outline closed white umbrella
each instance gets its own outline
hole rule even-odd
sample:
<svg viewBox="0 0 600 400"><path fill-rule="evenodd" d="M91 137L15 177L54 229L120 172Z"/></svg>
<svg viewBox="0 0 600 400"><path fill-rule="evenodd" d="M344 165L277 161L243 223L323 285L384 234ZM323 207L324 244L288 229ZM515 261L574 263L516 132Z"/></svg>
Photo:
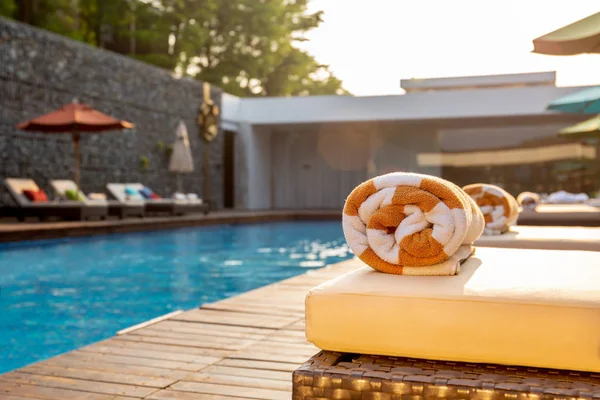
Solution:
<svg viewBox="0 0 600 400"><path fill-rule="evenodd" d="M176 138L170 160L169 171L176 173L177 179L177 187L179 192L182 192L182 186L180 174L193 172L194 168L189 142L188 134L186 126L184 122L180 120L176 133Z"/></svg>

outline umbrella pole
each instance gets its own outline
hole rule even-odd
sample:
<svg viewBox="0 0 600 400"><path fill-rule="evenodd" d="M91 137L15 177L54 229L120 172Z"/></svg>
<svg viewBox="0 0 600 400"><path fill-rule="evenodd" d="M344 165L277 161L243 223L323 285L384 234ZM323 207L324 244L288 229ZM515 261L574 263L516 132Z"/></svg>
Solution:
<svg viewBox="0 0 600 400"><path fill-rule="evenodd" d="M182 186L181 176L179 172L176 173L177 186L177 190L179 193L183 193Z"/></svg>
<svg viewBox="0 0 600 400"><path fill-rule="evenodd" d="M80 187L80 155L79 146L80 138L80 134L76 132L77 133L73 133L72 137L74 148L74 167L75 165L74 174L75 182L77 189L77 193L79 193Z"/></svg>

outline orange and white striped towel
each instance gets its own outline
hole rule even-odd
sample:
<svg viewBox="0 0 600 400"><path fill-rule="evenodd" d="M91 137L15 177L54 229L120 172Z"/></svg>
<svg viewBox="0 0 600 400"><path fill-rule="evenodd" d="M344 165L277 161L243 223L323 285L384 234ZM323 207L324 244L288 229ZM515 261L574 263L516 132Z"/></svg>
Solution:
<svg viewBox="0 0 600 400"><path fill-rule="evenodd" d="M488 184L473 184L463 187L464 191L475 200L476 204L480 207L485 219L485 226L484 235L496 235L504 233L508 231L511 225L515 223L519 215L520 208L515 198L503 189L497 186Z"/></svg>
<svg viewBox="0 0 600 400"><path fill-rule="evenodd" d="M541 202L541 197L539 194L531 192L521 192L517 197L517 202L521 207L531 209L535 209L537 205Z"/></svg>
<svg viewBox="0 0 600 400"><path fill-rule="evenodd" d="M342 220L345 237L351 250L366 264L381 272L403 275L454 275L458 273L461 261L469 257L474 251L473 242L480 237L484 228L483 216L473 200L460 188L452 183L436 177L411 173L396 172L376 177L361 184L351 192L345 203Z"/></svg>

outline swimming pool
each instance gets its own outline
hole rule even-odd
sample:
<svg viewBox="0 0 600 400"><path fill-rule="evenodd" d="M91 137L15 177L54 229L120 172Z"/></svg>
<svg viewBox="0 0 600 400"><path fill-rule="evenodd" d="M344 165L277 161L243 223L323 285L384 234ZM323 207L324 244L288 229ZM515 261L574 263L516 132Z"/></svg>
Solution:
<svg viewBox="0 0 600 400"><path fill-rule="evenodd" d="M37 241L0 245L0 350L0 373L8 371L112 336L119 330L178 309L187 309L242 293L258 287L300 274L311 268L317 268L350 258L351 254L346 246L339 222L294 222L239 225L224 225L58 240Z"/></svg>

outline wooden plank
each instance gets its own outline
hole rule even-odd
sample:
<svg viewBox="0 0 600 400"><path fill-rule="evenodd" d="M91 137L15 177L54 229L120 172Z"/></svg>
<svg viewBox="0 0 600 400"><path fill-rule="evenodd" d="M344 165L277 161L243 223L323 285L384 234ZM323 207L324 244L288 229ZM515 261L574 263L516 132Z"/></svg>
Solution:
<svg viewBox="0 0 600 400"><path fill-rule="evenodd" d="M114 339L121 341L143 343L149 343L163 345L179 346L187 350L189 349L202 348L209 348L217 350L226 350L233 351L241 349L253 343L252 341L240 342L233 344L185 339L156 336L152 336L134 335L130 334L117 337Z"/></svg>
<svg viewBox="0 0 600 400"><path fill-rule="evenodd" d="M134 365L130 363L124 364L98 361L84 360L73 357L68 353L63 356L52 358L36 365L45 365L91 371L95 371L127 374L151 377L160 378L182 379L188 372L158 367L153 367Z"/></svg>
<svg viewBox="0 0 600 400"><path fill-rule="evenodd" d="M263 315L281 316L288 317L302 318L304 314L304 311L300 311L284 310L279 309L270 307L259 307L244 305L212 304L214 305L206 305L201 308L202 310L223 311L227 311L241 313Z"/></svg>
<svg viewBox="0 0 600 400"><path fill-rule="evenodd" d="M278 354L273 354L261 352L245 352L236 353L228 358L243 359L265 361L270 361L292 363L302 364L309 358L302 355L292 355L277 353Z"/></svg>
<svg viewBox="0 0 600 400"><path fill-rule="evenodd" d="M272 315L272 316L291 317L302 318L304 315L304 309L296 309L275 307L269 304L265 304L259 305L259 303L252 304L244 303L246 304L222 303L214 303L202 306L202 310L224 311L228 311L249 314Z"/></svg>
<svg viewBox="0 0 600 400"><path fill-rule="evenodd" d="M303 338L297 338L285 336L276 336L272 337L268 337L270 338L265 342L272 343L279 343L284 344L289 343L296 344L300 344L309 343ZM256 343L261 343L259 342L253 342Z"/></svg>
<svg viewBox="0 0 600 400"><path fill-rule="evenodd" d="M178 345L151 343L147 343L136 341L132 341L120 340L122 337L115 337L110 339L109 339L90 346L113 347L125 348L156 351L170 353L181 353L189 355L200 356L211 358L223 358L233 351L214 349L185 347Z"/></svg>
<svg viewBox="0 0 600 400"><path fill-rule="evenodd" d="M300 365L300 363L281 362L273 361L268 361L245 359L238 359L228 358L220 361L215 365L231 367L267 370L274 371L294 372Z"/></svg>
<svg viewBox="0 0 600 400"><path fill-rule="evenodd" d="M121 373L112 372L83 370L72 367L64 367L39 364L34 364L21 369L18 372L47 376L71 378L76 379L92 381L114 383L157 388L164 388L174 383L178 379L148 377L119 372Z"/></svg>
<svg viewBox="0 0 600 400"><path fill-rule="evenodd" d="M274 347L272 343L263 343L258 346L252 346L248 347L243 351L245 352L273 354L288 356L297 356L304 357L305 361L320 351L321 350L313 346L304 348L286 347ZM237 353L233 355L235 357Z"/></svg>
<svg viewBox="0 0 600 400"><path fill-rule="evenodd" d="M264 308L273 308L284 311L286 310L293 311L304 312L304 302L299 303L295 302L290 303L277 301L274 303L269 303L250 298L247 298L243 295L234 297L218 301L207 305L212 306L216 305L218 306L225 305L230 306L243 305Z"/></svg>
<svg viewBox="0 0 600 400"><path fill-rule="evenodd" d="M232 376L216 374L210 374L202 372L200 373L190 374L188 378L182 381L191 382L210 383L218 385L231 386L239 386L248 388L271 389L292 392L292 381L270 380L270 379L240 376Z"/></svg>
<svg viewBox="0 0 600 400"><path fill-rule="evenodd" d="M306 339L306 335L304 331L291 330L285 329L280 329L270 335L269 334L269 339L275 337L290 337Z"/></svg>
<svg viewBox="0 0 600 400"><path fill-rule="evenodd" d="M282 328L297 321L298 317L274 317L258 316L254 314L248 314L232 312L224 312L208 310L204 310L196 309L173 317L172 320L179 321L203 322L251 327L278 328Z"/></svg>
<svg viewBox="0 0 600 400"><path fill-rule="evenodd" d="M0 394L0 399L3 400L33 400L36 398L30 397L15 396L9 395L5 395L1 393Z"/></svg>
<svg viewBox="0 0 600 400"><path fill-rule="evenodd" d="M276 300L278 304L296 305L304 302L308 290L302 289L298 290L289 286L285 287L269 286L271 287L266 287L262 290L258 292L251 292L241 295L240 298L246 300L267 301L271 300L274 305Z"/></svg>
<svg viewBox="0 0 600 400"><path fill-rule="evenodd" d="M264 349L268 351L273 351L296 352L302 353L306 351L318 351L318 348L312 344L306 341L301 341L285 343L278 343L272 342L268 339L266 340L257 342L245 348L248 349L252 348L255 349Z"/></svg>
<svg viewBox="0 0 600 400"><path fill-rule="evenodd" d="M85 361L94 362L98 361L118 364L149 367L155 367L176 370L193 371L197 371L209 365L209 363L194 363L178 361L171 361L158 358L146 358L136 352L131 356L115 354L110 354L89 352L85 352L80 350L78 350L57 357L74 357ZM49 363L55 358L53 358L44 362Z"/></svg>
<svg viewBox="0 0 600 400"><path fill-rule="evenodd" d="M217 400L247 400L247 398L225 396L221 395L215 395L203 394L200 398L197 393L189 392L184 392L167 389L168 390L162 390L153 394L145 399L152 400Z"/></svg>
<svg viewBox="0 0 600 400"><path fill-rule="evenodd" d="M219 336L228 337L240 337L236 335L250 335L263 336L275 332L277 329L269 328L238 326L206 323L190 321L178 321L171 319L172 320L165 321L152 325L150 329L161 330L170 330L180 332L198 333L205 332L212 335L218 333Z"/></svg>
<svg viewBox="0 0 600 400"><path fill-rule="evenodd" d="M279 349L284 351L291 350L291 351L296 350L313 350L318 348L312 344L308 342L304 339L296 338L292 337L291 339L296 340L296 342L282 343L272 343L270 339L271 338L253 343L250 347L258 348L261 347L275 349Z"/></svg>
<svg viewBox="0 0 600 400"><path fill-rule="evenodd" d="M191 392L205 394L232 396L243 397L255 399L274 400L289 400L291 393L284 391L265 389L234 386L225 386L207 383L189 382L178 382L170 388L174 390Z"/></svg>
<svg viewBox="0 0 600 400"><path fill-rule="evenodd" d="M131 397L127 397L110 395L86 392L75 390L39 386L24 384L7 383L0 380L0 396L8 395L13 396L22 396L28 398L55 400L132 400Z"/></svg>
<svg viewBox="0 0 600 400"><path fill-rule="evenodd" d="M81 380L68 378L37 375L18 372L10 372L0 376L0 380L11 383L41 386L55 388L75 390L86 392L124 396L137 397L145 397L158 390L155 388L100 382Z"/></svg>
<svg viewBox="0 0 600 400"><path fill-rule="evenodd" d="M177 353L163 352L148 350L144 350L137 348L130 348L115 346L104 346L94 345L78 350L81 352L85 352L123 356L172 361L177 361L183 363L187 363L207 365L212 364L220 359L216 357L209 357L193 355L182 353Z"/></svg>
<svg viewBox="0 0 600 400"><path fill-rule="evenodd" d="M292 373L288 372L276 371L260 369L256 369L229 367L217 365L213 365L206 368L201 371L202 373L215 374L234 376L238 376L260 378L272 380L279 380L288 382L292 382ZM182 379L186 381L190 379Z"/></svg>
<svg viewBox="0 0 600 400"><path fill-rule="evenodd" d="M293 330L298 331L305 332L305 320L300 320L285 327L286 330Z"/></svg>
<svg viewBox="0 0 600 400"><path fill-rule="evenodd" d="M262 338L266 335L257 336L259 335L252 335L251 339L247 339L243 337L222 337L218 332L214 332L211 334L202 334L165 330L161 330L150 328L144 328L127 335L122 336L124 337L131 336L139 336L150 337L165 338L189 340L196 340L200 342L222 343L234 345L247 342L252 342L257 340L257 338Z"/></svg>

